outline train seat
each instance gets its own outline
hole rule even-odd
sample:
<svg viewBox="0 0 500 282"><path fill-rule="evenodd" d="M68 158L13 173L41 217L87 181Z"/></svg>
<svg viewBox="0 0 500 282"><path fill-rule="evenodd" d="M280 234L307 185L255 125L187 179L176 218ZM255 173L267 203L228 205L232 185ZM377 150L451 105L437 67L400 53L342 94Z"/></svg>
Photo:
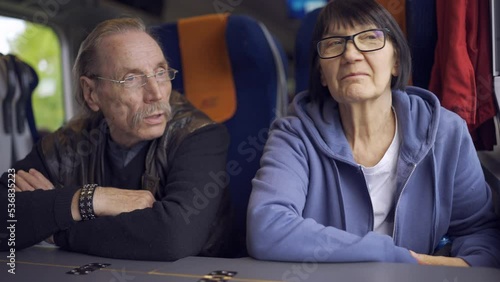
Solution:
<svg viewBox="0 0 500 282"><path fill-rule="evenodd" d="M246 211L251 188L251 182L257 171L270 124L277 116L285 115L288 104L288 94L286 78L287 63L282 46L261 23L248 16L223 14L214 14L183 19L173 23L168 23L152 28L152 33L156 35L164 51L170 66L180 71L177 78L172 81L174 89L184 94L196 106L216 121L225 124L229 132L231 141L228 153L227 171L229 178L229 185L236 219L236 228L244 235L246 228Z"/></svg>
<svg viewBox="0 0 500 282"><path fill-rule="evenodd" d="M307 13L301 22L295 38L295 93L298 93L308 89L311 59L311 52L315 52L315 47L312 41L312 35L316 21L322 8L318 8Z"/></svg>
<svg viewBox="0 0 500 282"><path fill-rule="evenodd" d="M31 96L38 83L38 78L35 72L30 66L13 55L0 55L0 88L0 101L1 105L0 124L0 143L2 144L0 154L3 156L11 156L0 160L0 171L7 171L14 162L25 157L31 149L37 137L35 124L31 104Z"/></svg>

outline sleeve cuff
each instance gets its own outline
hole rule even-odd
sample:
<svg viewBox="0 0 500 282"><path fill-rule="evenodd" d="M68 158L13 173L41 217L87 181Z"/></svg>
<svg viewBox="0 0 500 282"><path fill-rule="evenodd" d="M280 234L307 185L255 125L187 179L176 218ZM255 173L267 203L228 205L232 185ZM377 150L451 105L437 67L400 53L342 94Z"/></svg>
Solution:
<svg viewBox="0 0 500 282"><path fill-rule="evenodd" d="M70 227L74 222L71 211L71 207L72 201L74 195L78 189L78 187L66 187L58 189L57 194L54 201L54 212L55 220L59 230L64 230Z"/></svg>

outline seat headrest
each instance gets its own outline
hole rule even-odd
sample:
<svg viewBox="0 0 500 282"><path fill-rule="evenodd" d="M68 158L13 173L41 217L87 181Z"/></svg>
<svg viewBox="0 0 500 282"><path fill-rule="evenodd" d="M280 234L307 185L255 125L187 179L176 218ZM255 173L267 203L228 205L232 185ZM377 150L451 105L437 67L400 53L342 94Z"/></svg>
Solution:
<svg viewBox="0 0 500 282"><path fill-rule="evenodd" d="M2 96L2 103L3 127L4 133L8 134L12 134L14 130L13 109L13 104L16 93L16 82L17 80L15 70L15 57L11 55L0 56L0 62L3 66L1 76L6 77L6 81L2 82L6 91Z"/></svg>
<svg viewBox="0 0 500 282"><path fill-rule="evenodd" d="M179 20L178 25L179 45L181 52L181 58L183 69L184 91L187 98L193 105L205 113L216 122L223 122L231 118L235 114L237 105L235 85L225 37L228 18L228 14L213 14Z"/></svg>

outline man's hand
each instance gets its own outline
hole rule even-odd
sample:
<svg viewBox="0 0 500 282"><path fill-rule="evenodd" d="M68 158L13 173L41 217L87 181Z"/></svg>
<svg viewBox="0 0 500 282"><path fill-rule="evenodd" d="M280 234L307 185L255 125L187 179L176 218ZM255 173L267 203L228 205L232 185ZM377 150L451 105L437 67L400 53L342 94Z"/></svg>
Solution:
<svg viewBox="0 0 500 282"><path fill-rule="evenodd" d="M45 176L35 169L30 169L29 172L23 170L19 170L16 175L16 186L15 190L18 192L27 191L33 191L37 189L50 190L54 189L54 186ZM53 235L52 235L44 241L48 242L46 243L54 244Z"/></svg>
<svg viewBox="0 0 500 282"><path fill-rule="evenodd" d="M110 187L98 187L95 189L93 203L95 216L115 216L121 213L134 211L135 210L148 208L152 207L155 200L150 191L144 190L135 190L121 189Z"/></svg>
<svg viewBox="0 0 500 282"><path fill-rule="evenodd" d="M469 266L463 259L456 257L455 257L434 256L416 253L410 250L411 255L417 260L419 264L426 265L435 265L450 266L465 267L469 267Z"/></svg>
<svg viewBox="0 0 500 282"><path fill-rule="evenodd" d="M54 186L45 176L35 169L30 169L29 172L23 171L24 170L19 170L16 175L16 191L20 192L21 191L32 191L37 189L48 190L54 189Z"/></svg>

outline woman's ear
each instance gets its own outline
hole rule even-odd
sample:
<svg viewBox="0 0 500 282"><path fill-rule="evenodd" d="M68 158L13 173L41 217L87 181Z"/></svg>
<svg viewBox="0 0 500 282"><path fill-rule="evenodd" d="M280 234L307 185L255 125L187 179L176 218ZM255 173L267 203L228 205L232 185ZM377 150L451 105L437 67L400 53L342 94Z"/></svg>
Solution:
<svg viewBox="0 0 500 282"><path fill-rule="evenodd" d="M400 73L399 72L399 60L397 60L394 64L391 71L392 76L397 77L398 77Z"/></svg>
<svg viewBox="0 0 500 282"><path fill-rule="evenodd" d="M100 110L98 95L97 97L96 86L97 86L95 81L86 76L81 76L80 79L80 85L82 89L84 98L89 108L96 112Z"/></svg>

